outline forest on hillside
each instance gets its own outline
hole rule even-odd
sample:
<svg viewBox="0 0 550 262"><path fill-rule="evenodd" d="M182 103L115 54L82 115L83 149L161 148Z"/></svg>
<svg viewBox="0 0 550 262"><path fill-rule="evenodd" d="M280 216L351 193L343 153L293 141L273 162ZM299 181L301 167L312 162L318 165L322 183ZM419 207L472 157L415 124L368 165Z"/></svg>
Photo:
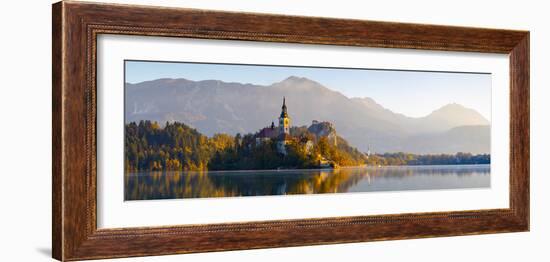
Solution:
<svg viewBox="0 0 550 262"><path fill-rule="evenodd" d="M416 165L469 165L490 164L491 161L490 154L475 154L459 152L455 154L428 154L422 155L400 152L396 153L373 154L369 156L366 162L367 165L382 166Z"/></svg>
<svg viewBox="0 0 550 262"><path fill-rule="evenodd" d="M305 168L318 168L322 161L331 163L336 166L358 166L365 165L376 166L399 165L446 165L469 164L490 164L490 154L475 155L468 153L419 155L401 152L366 155L347 143L345 139L338 136L336 146L325 137L313 137L301 128L294 128L290 131L296 135L296 139L291 140L286 146L286 156L277 152L276 141L264 141L258 144L253 133L242 135L215 134L211 137L207 137L196 130L181 122L166 123L163 127L156 122L146 121L141 121L137 123L133 122L125 125L125 167L127 171L188 171L211 170L247 170ZM304 145L307 140L314 142L310 148Z"/></svg>
<svg viewBox="0 0 550 262"><path fill-rule="evenodd" d="M211 137L203 135L195 129L179 122L167 123L163 128L156 122L144 121L137 123L133 122L125 125L125 169L132 171L181 170L252 170L286 168L318 168L321 161L328 161L340 166L350 166L365 165L366 155L348 145L346 141L339 137L337 145L331 144L325 136L314 140L312 146L308 149L305 144L304 139L306 135L290 140L286 147L286 156L277 152L276 141L264 141L258 144L253 133L243 135L239 134L233 136L226 134L216 134Z"/></svg>

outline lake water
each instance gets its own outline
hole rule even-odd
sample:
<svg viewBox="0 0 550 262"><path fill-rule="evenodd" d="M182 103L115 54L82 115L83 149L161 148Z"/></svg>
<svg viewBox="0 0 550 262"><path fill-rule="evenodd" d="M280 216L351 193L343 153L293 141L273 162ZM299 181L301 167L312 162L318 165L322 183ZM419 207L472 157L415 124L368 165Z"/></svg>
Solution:
<svg viewBox="0 0 550 262"><path fill-rule="evenodd" d="M312 170L280 170L258 171L227 171L181 172L148 172L126 173L125 178L125 200L171 199L244 196L334 193L385 191L422 190L472 188L485 188L490 187L490 165L454 165L450 166L406 166L384 167L364 167Z"/></svg>

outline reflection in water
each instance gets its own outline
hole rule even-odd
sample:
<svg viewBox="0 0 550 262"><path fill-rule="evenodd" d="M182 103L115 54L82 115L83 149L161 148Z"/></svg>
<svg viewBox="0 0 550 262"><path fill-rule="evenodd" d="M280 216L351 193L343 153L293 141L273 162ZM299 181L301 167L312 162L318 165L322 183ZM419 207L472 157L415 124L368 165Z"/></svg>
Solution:
<svg viewBox="0 0 550 262"><path fill-rule="evenodd" d="M446 189L465 188L481 188L490 186L490 165L455 165L453 166L409 166L387 167L363 167L320 170L290 170L211 172L149 172L129 173L125 174L125 200L168 199L243 196L250 196L333 193L356 192L410 190Z"/></svg>

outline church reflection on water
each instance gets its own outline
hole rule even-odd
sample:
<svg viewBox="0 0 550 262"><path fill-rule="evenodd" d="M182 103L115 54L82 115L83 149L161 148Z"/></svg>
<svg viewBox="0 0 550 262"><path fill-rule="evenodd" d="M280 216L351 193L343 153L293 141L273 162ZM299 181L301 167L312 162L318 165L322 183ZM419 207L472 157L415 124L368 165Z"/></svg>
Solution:
<svg viewBox="0 0 550 262"><path fill-rule="evenodd" d="M476 166L455 166L383 167L379 168L368 167L310 170L255 171L233 172L152 172L130 173L125 176L125 200L175 199L186 198L200 198L250 196L311 194L357 192L405 190L451 189L456 188L481 188L490 186L490 168L487 164Z"/></svg>

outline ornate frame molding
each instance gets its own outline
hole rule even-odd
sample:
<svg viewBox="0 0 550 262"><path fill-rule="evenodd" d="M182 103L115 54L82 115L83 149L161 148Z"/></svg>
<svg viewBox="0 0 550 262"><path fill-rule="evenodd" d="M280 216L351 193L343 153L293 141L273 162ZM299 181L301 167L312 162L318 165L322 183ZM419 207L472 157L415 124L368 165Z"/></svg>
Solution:
<svg viewBox="0 0 550 262"><path fill-rule="evenodd" d="M529 31L519 31L366 21L211 11L189 9L103 4L65 1L53 4L53 67L52 94L53 196L53 257L60 260L75 260L275 247L338 243L524 231L529 231ZM472 211L444 212L270 221L264 222L236 223L112 229L98 229L96 225L96 63L96 43L99 34L115 34L277 42L433 50L501 53L510 54L511 115L510 130L510 208Z"/></svg>

